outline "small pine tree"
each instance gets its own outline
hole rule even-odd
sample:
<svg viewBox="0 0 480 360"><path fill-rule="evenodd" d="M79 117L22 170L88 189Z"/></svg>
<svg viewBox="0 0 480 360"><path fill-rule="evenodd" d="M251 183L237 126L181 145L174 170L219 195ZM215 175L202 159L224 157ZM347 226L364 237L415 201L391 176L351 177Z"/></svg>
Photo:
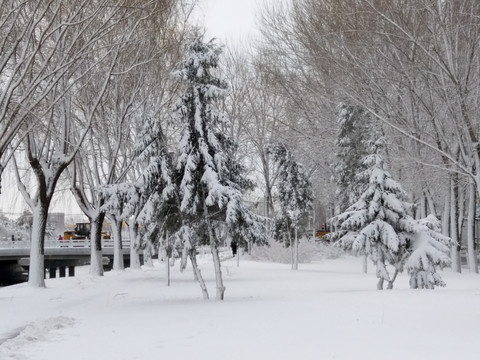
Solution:
<svg viewBox="0 0 480 360"><path fill-rule="evenodd" d="M223 300L225 288L223 284L218 248L219 241L214 232L217 223L226 223L228 229L235 235L250 239L255 238L260 241L265 235L260 219L249 210L242 201L242 193L252 187L252 183L245 178L243 168L234 157L235 143L221 131L221 125L228 121L224 114L218 110L217 102L223 95L227 87L225 82L215 76L213 70L217 68L222 48L212 41L205 43L198 36L189 46L186 59L179 64L174 74L186 87L185 91L177 105L176 114L185 128L178 146L178 158L176 170L178 171L180 211L183 220L182 241L193 232L185 230L185 226L197 229L197 237L189 239L189 246L195 248L195 240L209 244L213 257L215 269L217 289L216 299Z"/></svg>
<svg viewBox="0 0 480 360"><path fill-rule="evenodd" d="M438 219L434 215L430 215L425 218L417 221L417 226L414 233L411 237L410 244L410 254L405 264L405 268L410 276L410 287L414 289L424 288L433 290L435 286L446 286L440 275L436 272L437 266L441 269L451 264L451 260L449 256L449 252L451 244L451 239L441 234L441 225Z"/></svg>
<svg viewBox="0 0 480 360"><path fill-rule="evenodd" d="M416 224L411 215L412 205L406 201L406 194L385 168L385 163L382 154L384 140L381 136L377 141L372 143L372 155L366 156L365 163L367 170L362 174L369 178L369 185L357 201L344 212L333 218L333 223L335 227L342 235L335 244L346 250L352 250L357 253L369 255L376 268L376 274L379 279L377 289L383 289L383 282L387 280L391 288L398 272L403 270L403 264L408 254L407 243L410 234L412 234ZM396 269L392 278L387 269L386 264L393 265Z"/></svg>
<svg viewBox="0 0 480 360"><path fill-rule="evenodd" d="M292 232L294 237L294 254L292 264L292 269L298 269L298 230L307 223L309 214L312 209L312 203L313 197L310 183L304 172L303 167L295 161L292 154L284 144L270 145L268 150L273 156L273 160L278 166L278 181L277 185L279 197L280 208L280 212L276 215L275 222L277 233L287 231L287 236L283 235L290 245L292 245L290 240Z"/></svg>

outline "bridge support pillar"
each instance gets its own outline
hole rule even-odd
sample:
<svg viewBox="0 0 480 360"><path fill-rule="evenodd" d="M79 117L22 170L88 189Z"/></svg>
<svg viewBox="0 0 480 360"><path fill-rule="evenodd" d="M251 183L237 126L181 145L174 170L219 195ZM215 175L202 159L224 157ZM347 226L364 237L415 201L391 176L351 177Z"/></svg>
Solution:
<svg viewBox="0 0 480 360"><path fill-rule="evenodd" d="M68 276L70 277L74 277L75 275L75 266L68 266Z"/></svg>
<svg viewBox="0 0 480 360"><path fill-rule="evenodd" d="M55 267L51 267L50 269L49 267L49 278L56 278L56 269Z"/></svg>
<svg viewBox="0 0 480 360"><path fill-rule="evenodd" d="M61 278L66 276L66 270L65 266L60 266L59 269L59 277L61 277Z"/></svg>

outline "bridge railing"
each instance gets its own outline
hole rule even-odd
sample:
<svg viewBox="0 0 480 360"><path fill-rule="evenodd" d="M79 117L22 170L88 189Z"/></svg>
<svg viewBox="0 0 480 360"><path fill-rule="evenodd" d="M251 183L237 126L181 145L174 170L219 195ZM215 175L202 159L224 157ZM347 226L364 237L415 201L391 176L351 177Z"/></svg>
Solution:
<svg viewBox="0 0 480 360"><path fill-rule="evenodd" d="M45 239L45 248L86 248L90 247L90 239L75 239L67 240ZM30 248L30 240L4 241L3 239L0 243L0 248ZM102 248L114 248L114 239L102 239ZM122 247L127 249L130 245L129 239L122 239Z"/></svg>

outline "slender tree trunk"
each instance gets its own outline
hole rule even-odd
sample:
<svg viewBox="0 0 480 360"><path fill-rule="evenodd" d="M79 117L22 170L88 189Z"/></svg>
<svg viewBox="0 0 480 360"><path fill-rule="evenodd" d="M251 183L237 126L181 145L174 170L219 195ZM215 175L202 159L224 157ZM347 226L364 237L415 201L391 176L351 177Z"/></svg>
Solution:
<svg viewBox="0 0 480 360"><path fill-rule="evenodd" d="M28 285L32 287L43 288L45 287L44 274L45 269L44 262L44 242L48 211L48 205L39 203L37 206L32 209L33 223L32 222L31 235L30 260L29 269Z"/></svg>
<svg viewBox="0 0 480 360"><path fill-rule="evenodd" d="M478 267L476 254L475 249L475 224L476 202L476 192L474 180L470 180L469 185L469 204L468 215L467 244L469 264L469 268L470 272L474 273L478 273Z"/></svg>
<svg viewBox="0 0 480 360"><path fill-rule="evenodd" d="M377 284L377 290L383 290L384 279L381 277L380 277Z"/></svg>
<svg viewBox="0 0 480 360"><path fill-rule="evenodd" d="M170 246L168 232L166 235L166 245L165 250L166 248L165 255L166 253L165 260L166 272L167 286L170 286L170 259L172 252Z"/></svg>
<svg viewBox="0 0 480 360"><path fill-rule="evenodd" d="M238 244L237 248L236 259L236 263L237 267L239 267L240 261L240 250L241 248Z"/></svg>
<svg viewBox="0 0 480 360"><path fill-rule="evenodd" d="M102 251L101 236L101 232L105 215L105 213L99 213L96 217L91 219L91 254L90 275L103 276L104 271L103 270Z"/></svg>
<svg viewBox="0 0 480 360"><path fill-rule="evenodd" d="M424 192L422 192L420 206L420 217L418 218L425 218L427 215L427 201L426 196Z"/></svg>
<svg viewBox="0 0 480 360"><path fill-rule="evenodd" d="M451 194L450 196L451 188L449 188L449 193L445 196L444 209L443 215L442 218L442 234L445 236L450 237L450 202Z"/></svg>
<svg viewBox="0 0 480 360"><path fill-rule="evenodd" d="M166 280L167 286L170 286L170 256L167 250L165 262L166 268Z"/></svg>
<svg viewBox="0 0 480 360"><path fill-rule="evenodd" d="M138 239L139 241L138 232L138 224L134 222L131 224L129 224L130 242L130 268L133 269L140 269L141 267L139 254L137 250L138 248Z"/></svg>
<svg viewBox="0 0 480 360"><path fill-rule="evenodd" d="M294 244L294 255L293 268L294 270L298 270L298 232L296 226L294 230L295 235Z"/></svg>
<svg viewBox="0 0 480 360"><path fill-rule="evenodd" d="M365 275L368 271L368 256L366 253L363 257L362 266L362 270L364 274L365 272Z"/></svg>
<svg viewBox="0 0 480 360"><path fill-rule="evenodd" d="M217 244L216 242L208 212L208 209L205 200L205 193L203 196L204 218L206 223L208 235L209 242L214 264L216 283L216 300L224 300L224 293L226 288L223 283L221 268L221 264L218 252Z"/></svg>
<svg viewBox="0 0 480 360"><path fill-rule="evenodd" d="M224 293L226 288L225 287L223 283L221 268L221 264L220 260L217 246L215 242L213 241L210 245L211 250L214 264L216 283L216 300L224 300Z"/></svg>
<svg viewBox="0 0 480 360"><path fill-rule="evenodd" d="M113 270L124 270L123 245L122 247L122 220L116 220L114 217L112 220L112 226L114 245L114 251Z"/></svg>
<svg viewBox="0 0 480 360"><path fill-rule="evenodd" d="M191 249L189 255L196 280L198 281L202 291L203 299L208 301L209 297L208 292L200 270L197 263L196 258L196 251L195 249Z"/></svg>
<svg viewBox="0 0 480 360"><path fill-rule="evenodd" d="M152 260L154 253L154 249L150 243L147 243L145 249L143 250L144 266L151 267L153 267L153 260Z"/></svg>
<svg viewBox="0 0 480 360"><path fill-rule="evenodd" d="M451 250L452 270L456 272L461 273L461 265L459 257L459 253L458 248L460 244L460 240L458 234L458 200L457 202L458 197L457 178L454 174L451 180L451 188L450 211L450 226L452 243Z"/></svg>
<svg viewBox="0 0 480 360"><path fill-rule="evenodd" d="M398 269L395 269L394 275L393 275L392 279L388 282L387 289L393 289L393 284L396 279L397 276L399 272Z"/></svg>

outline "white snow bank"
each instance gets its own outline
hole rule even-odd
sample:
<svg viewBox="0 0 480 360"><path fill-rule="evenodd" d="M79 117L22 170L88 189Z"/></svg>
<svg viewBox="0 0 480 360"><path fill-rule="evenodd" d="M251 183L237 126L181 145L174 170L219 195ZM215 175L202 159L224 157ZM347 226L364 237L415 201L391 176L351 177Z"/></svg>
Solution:
<svg viewBox="0 0 480 360"><path fill-rule="evenodd" d="M225 302L203 301L200 290L189 269L183 273L178 272L178 265L172 269L172 286L166 287L164 266L137 271L109 272L102 278L91 278L86 269L78 269L77 277L47 280L47 289L35 290L19 285L0 289L0 340L20 328L16 336L0 344L0 359L47 360L113 359L117 360L150 359L337 359L479 359L478 337L480 328L480 283L478 275L442 272L447 287L434 290L410 290L407 274L399 276L392 291L377 291L373 266L368 274L361 274L361 259L349 257L300 265L300 271L291 271L288 264L265 263L242 260L238 268L234 259L221 262L227 288ZM212 296L215 288L213 269L206 256L199 262Z"/></svg>

